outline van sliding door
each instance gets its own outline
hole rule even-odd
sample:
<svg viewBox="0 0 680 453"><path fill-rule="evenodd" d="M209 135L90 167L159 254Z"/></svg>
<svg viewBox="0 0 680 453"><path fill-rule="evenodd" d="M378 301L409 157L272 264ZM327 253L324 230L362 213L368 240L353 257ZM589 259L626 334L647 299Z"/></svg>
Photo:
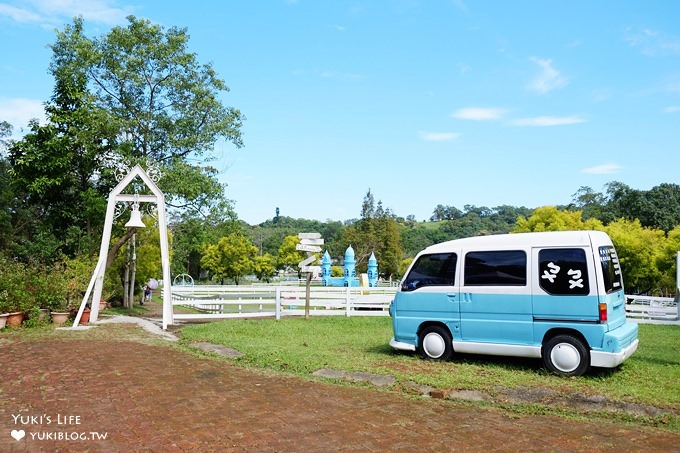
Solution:
<svg viewBox="0 0 680 453"><path fill-rule="evenodd" d="M531 297L529 287L527 265L527 252L523 250L501 250L499 251L469 251L464 257L463 282L460 299L461 328L462 340L472 342L515 344L530 344L533 334L531 307Z"/></svg>

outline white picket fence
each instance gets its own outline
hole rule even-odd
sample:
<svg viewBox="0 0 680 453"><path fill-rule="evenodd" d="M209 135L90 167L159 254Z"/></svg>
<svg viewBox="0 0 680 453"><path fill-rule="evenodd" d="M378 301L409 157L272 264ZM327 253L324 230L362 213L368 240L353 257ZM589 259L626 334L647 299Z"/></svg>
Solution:
<svg viewBox="0 0 680 453"><path fill-rule="evenodd" d="M178 320L266 317L298 316L305 314L306 288L298 286L224 286L203 285L199 286L172 286L173 319ZM379 287L375 288L359 287L320 287L312 286L310 290L310 316L342 315L347 316L389 316L388 308L398 288L394 287ZM193 309L194 313L174 313L174 306L181 306Z"/></svg>
<svg viewBox="0 0 680 453"><path fill-rule="evenodd" d="M664 297L660 297L633 295L626 295L626 316L633 321L640 323L665 324L680 324L680 308L676 299Z"/></svg>
<svg viewBox="0 0 680 453"><path fill-rule="evenodd" d="M175 320L191 320L265 317L300 316L305 314L305 286L235 286L202 285L198 286L172 286L173 325ZM363 287L327 287L311 286L310 291L310 316L340 315L349 317L354 316L389 316L388 308L398 288L394 287L367 288ZM630 295L626 295L626 313L628 318L637 323L655 323L680 324L680 310L676 301L672 298ZM174 306L190 307L194 313L175 313Z"/></svg>

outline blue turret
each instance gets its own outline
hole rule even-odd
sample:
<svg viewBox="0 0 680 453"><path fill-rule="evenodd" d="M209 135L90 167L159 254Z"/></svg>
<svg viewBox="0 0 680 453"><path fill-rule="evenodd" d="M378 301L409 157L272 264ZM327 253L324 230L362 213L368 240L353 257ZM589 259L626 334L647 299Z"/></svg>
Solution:
<svg viewBox="0 0 680 453"><path fill-rule="evenodd" d="M373 252L372 253L368 261L367 267L367 271L369 287L377 287L378 275L378 265L377 260Z"/></svg>
<svg viewBox="0 0 680 453"><path fill-rule="evenodd" d="M322 286L329 286L331 276L332 272L331 267L331 258L327 250L322 257L321 270L321 274Z"/></svg>
<svg viewBox="0 0 680 453"><path fill-rule="evenodd" d="M354 280L356 276L356 268L355 253L353 249L350 245L346 250L344 257L344 268L343 272L344 282L344 286L356 286Z"/></svg>

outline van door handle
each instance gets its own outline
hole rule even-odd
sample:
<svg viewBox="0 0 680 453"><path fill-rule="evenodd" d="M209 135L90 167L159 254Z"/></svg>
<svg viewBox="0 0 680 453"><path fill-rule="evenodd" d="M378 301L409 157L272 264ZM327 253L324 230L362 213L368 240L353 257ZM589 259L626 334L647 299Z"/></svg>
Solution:
<svg viewBox="0 0 680 453"><path fill-rule="evenodd" d="M472 302L472 298L471 297L472 293L461 293L462 295L461 302L466 303L470 303Z"/></svg>

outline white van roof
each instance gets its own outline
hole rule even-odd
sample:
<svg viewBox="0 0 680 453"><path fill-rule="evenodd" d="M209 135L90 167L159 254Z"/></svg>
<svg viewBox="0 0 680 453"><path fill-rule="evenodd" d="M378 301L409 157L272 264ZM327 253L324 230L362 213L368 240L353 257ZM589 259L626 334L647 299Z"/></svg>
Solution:
<svg viewBox="0 0 680 453"><path fill-rule="evenodd" d="M613 244L605 232L590 230L582 231L563 231L520 233L503 234L463 238L435 244L424 249L422 253L440 253L462 248L468 249L473 247L481 250L496 249L507 249L533 247L600 246Z"/></svg>

